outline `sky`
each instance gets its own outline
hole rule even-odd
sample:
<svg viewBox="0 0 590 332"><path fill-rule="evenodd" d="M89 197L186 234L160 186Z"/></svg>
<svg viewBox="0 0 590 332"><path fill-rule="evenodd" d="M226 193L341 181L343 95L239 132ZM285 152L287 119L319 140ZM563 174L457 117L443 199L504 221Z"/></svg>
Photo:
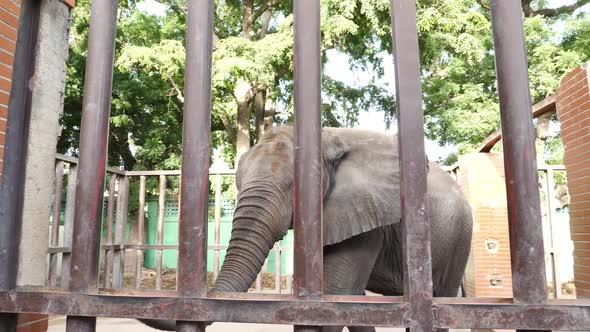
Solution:
<svg viewBox="0 0 590 332"><path fill-rule="evenodd" d="M332 78L354 86L364 86L371 80L371 74L360 70L349 70L348 57L344 54L332 50L328 52L328 61L325 66L325 73ZM397 127L393 124L390 130L386 130L384 118L383 114L375 111L370 110L359 113L359 123L354 127L389 132L393 134L397 132ZM436 142L429 140L425 140L425 147L429 160L438 160L445 157L449 154L456 151L456 146L450 145L441 147ZM383 79L379 83L386 85L386 89L393 94L395 93L395 75L392 55L382 54L385 74ZM138 4L139 9L155 15L163 15L166 6L152 0L147 0ZM577 0L549 0L549 7L557 7L574 3ZM590 10L590 4L582 8L586 11Z"/></svg>

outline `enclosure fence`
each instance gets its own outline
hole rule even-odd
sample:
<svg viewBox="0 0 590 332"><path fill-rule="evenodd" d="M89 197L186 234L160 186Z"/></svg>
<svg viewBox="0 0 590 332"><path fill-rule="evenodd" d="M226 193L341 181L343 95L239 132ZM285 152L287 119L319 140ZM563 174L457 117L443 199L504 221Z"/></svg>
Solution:
<svg viewBox="0 0 590 332"><path fill-rule="evenodd" d="M67 315L67 331L95 331L96 317L102 316L177 320L177 331L204 331L206 322L226 321L248 323L293 324L296 331L318 331L320 325L405 327L415 331L430 331L434 328L497 328L551 330L585 330L590 324L590 302L586 300L548 300L547 296L535 151L521 5L517 0L491 0L491 7L501 116L511 244L513 298L503 299L473 298L433 298L426 178L426 168L415 1L391 0L393 40L396 75L396 99L399 133L405 284L404 297L327 296L322 294L322 225L320 93L320 0L294 0L295 54L295 98L296 136L294 244L294 274L293 295L208 293L206 278L208 182L211 112L211 75L213 0L189 0L186 43L185 97L183 123L183 141L177 283L177 292L100 289L98 280L102 205L105 178L117 2L92 0L80 143L80 156L77 174L68 288L16 287L16 270L12 264L18 255L18 236L5 236L19 233L18 199L5 199L10 191L23 186L18 159L10 159L2 186L0 261L0 313L0 329L9 330L14 325L16 314L21 312ZM40 10L36 0L24 0L22 24L34 26L38 17L29 11ZM26 137L10 128L7 132L7 156L17 144L26 144ZM10 113L27 112L25 98L10 104ZM26 95L26 84L15 83L24 88L16 97ZM27 74L15 73L15 79L27 79Z"/></svg>
<svg viewBox="0 0 590 332"><path fill-rule="evenodd" d="M139 171L127 171L107 167L108 187L104 194L103 232L101 244L102 261L100 267L101 285L105 288L123 288L150 289L142 285L145 251L155 251L155 272L153 289L161 291L164 265L164 250L177 252L179 244L164 244L164 228L166 209L171 210L172 218L178 217L177 210L177 196L168 201L171 189L180 178L181 172L177 170ZM58 154L56 160L54 199L50 230L48 284L52 287L59 285L64 288L68 288L73 227L73 216L78 159ZM227 244L221 244L222 202L222 187L223 177L235 177L235 171L231 169L210 169L209 174L214 187L213 244L208 244L208 251L213 253L212 282L217 278L222 260L221 253L227 250ZM292 252L292 246L283 244L279 240L271 250L274 288L263 287L263 277L269 277L268 269L269 259L265 263L253 287L254 292L292 293L292 275L286 271L282 272L282 263L285 259L285 252ZM158 188L153 200L157 195L157 205L156 214L150 218L145 218L148 205L146 201L146 183L151 179L157 182ZM157 220L155 243L147 243L145 226L151 226L147 219ZM132 215L129 211L131 193L132 189L137 189L137 211ZM123 260L134 258L133 280L125 280L125 269L131 267ZM173 239L177 236L177 230L171 229L174 234L170 234ZM134 252L135 257L130 257L130 252ZM232 204L226 209L234 209Z"/></svg>

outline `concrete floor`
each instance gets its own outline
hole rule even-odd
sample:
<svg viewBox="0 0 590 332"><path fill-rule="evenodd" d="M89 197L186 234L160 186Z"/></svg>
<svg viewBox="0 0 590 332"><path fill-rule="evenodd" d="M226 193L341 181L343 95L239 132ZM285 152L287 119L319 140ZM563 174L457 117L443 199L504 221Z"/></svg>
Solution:
<svg viewBox="0 0 590 332"><path fill-rule="evenodd" d="M227 323L215 323L207 328L207 332L293 332L292 326L284 325L247 324ZM97 327L96 332L152 332L159 331L148 327L132 319L106 318L99 318L97 321ZM49 328L46 332L65 332L65 317L57 317L49 321ZM404 329L386 328L376 328L377 332L401 332L405 331Z"/></svg>

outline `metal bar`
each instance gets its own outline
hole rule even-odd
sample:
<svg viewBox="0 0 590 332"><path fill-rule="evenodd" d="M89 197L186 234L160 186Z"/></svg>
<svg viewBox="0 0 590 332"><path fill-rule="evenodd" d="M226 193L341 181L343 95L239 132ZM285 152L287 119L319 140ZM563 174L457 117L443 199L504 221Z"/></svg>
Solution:
<svg viewBox="0 0 590 332"><path fill-rule="evenodd" d="M507 329L530 330L587 330L590 325L590 307L586 305L552 305L510 304L493 305L479 304L435 304L435 309L437 313L437 326L441 328L458 329L464 328L481 329Z"/></svg>
<svg viewBox="0 0 590 332"><path fill-rule="evenodd" d="M212 56L213 16L214 0L189 0L186 38L185 102L183 112L183 130L181 192L179 234L179 246L177 280L177 288L180 296L189 297L205 297L207 293L207 227L210 143L211 107L211 78ZM177 324L177 331L205 331L205 326L198 323L189 323L180 318Z"/></svg>
<svg viewBox="0 0 590 332"><path fill-rule="evenodd" d="M100 240L104 183L106 164L111 97L116 26L118 4L117 0L92 1L89 30L88 49L80 137L79 177L76 190L76 200L70 276L70 290L75 293L94 293L98 291L98 280ZM66 328L68 332L95 331L95 320L81 317L68 317Z"/></svg>
<svg viewBox="0 0 590 332"><path fill-rule="evenodd" d="M294 217L295 275L295 294L303 299L316 299L321 296L323 286L322 225L321 212L322 208L321 167L321 130L320 111L321 107L320 46L320 5L319 0L301 0L294 2L295 56L295 75L294 79L295 85L296 146L295 153L295 213Z"/></svg>
<svg viewBox="0 0 590 332"><path fill-rule="evenodd" d="M138 217L137 240L137 244L139 247L136 253L136 289L141 289L141 283L142 271L143 267L144 253L142 247L144 243L144 239L145 233L144 229L145 217L145 203L146 181L146 176L140 176L139 201Z"/></svg>
<svg viewBox="0 0 590 332"><path fill-rule="evenodd" d="M281 292L281 254L280 241L276 243L275 244L274 248L275 258L275 267L274 265L275 273L275 292L278 294L282 293Z"/></svg>
<svg viewBox="0 0 590 332"><path fill-rule="evenodd" d="M321 296L323 289L322 203L321 142L321 66L320 57L321 53L320 40L320 0L300 0L293 3L294 11L294 61L295 65L294 78L296 133L295 166L294 186L295 190L294 232L295 260L294 264L295 280L295 294L302 299L316 299ZM311 331L320 331L321 327L294 325L294 331L298 332Z"/></svg>
<svg viewBox="0 0 590 332"><path fill-rule="evenodd" d="M74 164L78 165L78 158L62 155L64 154L56 154L55 158L58 160L61 160L67 163ZM112 167L108 167L108 164L105 170L109 173L117 174L123 176L127 175L125 171L118 168Z"/></svg>
<svg viewBox="0 0 590 332"><path fill-rule="evenodd" d="M494 39L499 98L500 104L504 158L505 178L507 193L508 214L512 267L513 296L517 302L536 304L545 303L547 299L543 240L535 147L527 63L523 29L522 7L519 1L496 1L491 1L492 24Z"/></svg>
<svg viewBox="0 0 590 332"><path fill-rule="evenodd" d="M166 198L166 178L164 175L160 175L159 180L159 189L158 212L157 237L157 244L162 246L163 242L163 237L164 215L165 206ZM156 259L156 289L160 290L161 288L162 270L163 250L158 248Z"/></svg>
<svg viewBox="0 0 590 332"><path fill-rule="evenodd" d="M293 293L292 284L292 276L293 275L289 274L287 275L286 276L286 292L287 294L291 294Z"/></svg>
<svg viewBox="0 0 590 332"><path fill-rule="evenodd" d="M62 258L61 287L66 288L68 287L70 278L71 258L71 251L73 232L74 214L76 190L77 174L78 170L77 165L73 164L69 165L67 193L64 226L64 241L63 243L64 247L69 249L68 252L62 251Z"/></svg>
<svg viewBox="0 0 590 332"><path fill-rule="evenodd" d="M125 233L127 220L129 189L129 182L127 177L121 177L119 181L117 205L117 214L116 218L114 244L119 245L125 244ZM123 288L124 272L124 252L120 249L115 249L113 257L113 268L112 272L113 276L112 281L114 288Z"/></svg>
<svg viewBox="0 0 590 332"><path fill-rule="evenodd" d="M222 188L222 178L221 174L216 174L215 177L216 188L215 191L215 199L214 222L214 245L218 246L220 243L220 228L221 210ZM213 266L214 280L218 276L220 264L220 254L219 250L215 250L214 253L214 268Z"/></svg>
<svg viewBox="0 0 590 332"><path fill-rule="evenodd" d="M0 291L10 291L16 287L18 268L19 247L22 219L22 206L24 198L25 164L28 139L32 92L30 88L30 80L34 73L36 48L41 2L34 0L22 0L14 59L11 88L6 126L2 176L0 178ZM16 331L17 315L0 313L0 331Z"/></svg>
<svg viewBox="0 0 590 332"><path fill-rule="evenodd" d="M0 310L8 312L36 312L48 314L132 318L146 318L191 321L206 321L273 324L369 326L403 327L403 317L407 314L408 303L392 303L388 297L384 301L379 297L368 297L368 302L354 301L356 297L335 297L323 300L297 300L294 296L267 294L259 295L257 299L221 298L206 298L169 296L164 297L159 294L154 296L126 296L75 294L52 292L21 293L0 292ZM588 321L589 315L580 322ZM240 294L252 297L255 294Z"/></svg>
<svg viewBox="0 0 590 332"><path fill-rule="evenodd" d="M432 295L432 276L430 234L430 224L428 219L427 180L427 163L424 145L424 131L420 77L419 51L416 24L416 6L414 1L400 1L390 0L396 76L396 103L398 122L398 140L399 144L401 205L403 234L405 297L410 303L409 327L411 331L433 331Z"/></svg>
<svg viewBox="0 0 590 332"><path fill-rule="evenodd" d="M59 230L60 226L61 204L63 185L64 165L64 161L57 161L55 168L54 200L53 204L51 233L50 244L51 247L57 247L59 244ZM55 253L56 254L50 254L49 271L49 285L53 287L57 287L57 271L59 254Z"/></svg>
<svg viewBox="0 0 590 332"><path fill-rule="evenodd" d="M109 245L113 245L113 222L115 206L115 190L117 182L117 174L111 174L110 178L109 187L109 191L107 211L107 223L106 236L105 243L107 244L105 252L105 258L104 287L110 288L112 284L112 275L113 255L113 251L114 247L109 247Z"/></svg>
<svg viewBox="0 0 590 332"><path fill-rule="evenodd" d="M123 173L127 176L157 176L161 175L172 176L181 176L181 170L156 170L154 171L127 171ZM210 169L209 172L210 175L235 175L235 170L228 170L224 169L218 170L214 169Z"/></svg>
<svg viewBox="0 0 590 332"><path fill-rule="evenodd" d="M555 244L556 242L553 222L556 220L555 215L555 208L554 204L555 194L554 188L555 186L553 169L548 167L546 171L547 199L549 228L551 245L551 258L552 270L553 292L554 298L558 298L562 297L561 282L559 275L559 269L556 267L557 263L557 259L558 255L555 251Z"/></svg>

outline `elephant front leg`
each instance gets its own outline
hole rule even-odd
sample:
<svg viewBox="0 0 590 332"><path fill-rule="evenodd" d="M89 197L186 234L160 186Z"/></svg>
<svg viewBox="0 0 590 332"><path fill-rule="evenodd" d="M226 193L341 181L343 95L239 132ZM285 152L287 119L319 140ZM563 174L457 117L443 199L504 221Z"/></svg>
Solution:
<svg viewBox="0 0 590 332"><path fill-rule="evenodd" d="M378 230L374 230L353 237L342 242L324 248L324 293L331 295L363 295L367 285L370 275L381 249L383 238L382 232ZM350 332L373 332L376 330L372 327L349 327ZM322 328L322 332L338 332L342 331L343 327L335 327L331 326Z"/></svg>

